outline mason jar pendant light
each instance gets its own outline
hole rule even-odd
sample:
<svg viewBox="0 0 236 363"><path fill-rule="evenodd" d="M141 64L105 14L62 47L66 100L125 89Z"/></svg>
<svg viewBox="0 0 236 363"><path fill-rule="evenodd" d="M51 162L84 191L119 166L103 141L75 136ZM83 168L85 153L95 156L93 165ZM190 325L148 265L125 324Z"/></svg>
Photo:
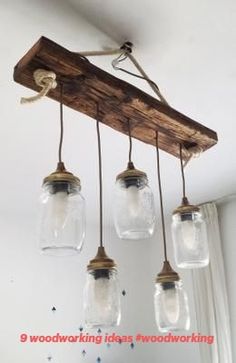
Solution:
<svg viewBox="0 0 236 363"><path fill-rule="evenodd" d="M83 244L85 233L85 204L83 196L81 194L81 186L79 178L67 171L62 160L62 149L64 129L63 124L63 87L61 84L60 95L60 128L59 159L56 171L52 173L43 180L43 192L41 196L42 211L41 212L40 235L40 248L44 254L62 256L72 255L80 252Z"/></svg>
<svg viewBox="0 0 236 363"><path fill-rule="evenodd" d="M99 158L99 174L100 196L100 244L95 258L90 261L87 267L87 279L84 291L84 301L85 323L87 327L96 328L113 327L119 325L121 316L120 301L120 293L117 270L115 262L107 256L103 244L103 210L102 187L102 171L101 148L99 121L97 121L98 152Z"/></svg>
<svg viewBox="0 0 236 363"><path fill-rule="evenodd" d="M148 184L148 179L146 173L135 168L135 167L132 161L132 142L130 122L128 119L129 147L129 159L127 169L118 175L116 179L114 205L114 223L117 234L121 239L132 239L134 240L150 238L153 234L155 225L155 211L153 194Z"/></svg>
<svg viewBox="0 0 236 363"><path fill-rule="evenodd" d="M182 204L173 212L172 219L172 236L174 247L175 260L178 267L183 268L200 268L209 264L209 255L207 233L206 224L199 207L190 204L186 196L185 180L183 158L182 146L180 143L180 158L181 170L183 185L183 193Z"/></svg>
<svg viewBox="0 0 236 363"><path fill-rule="evenodd" d="M157 275L156 282L156 289L154 297L155 315L157 324L159 331L164 333L166 332L182 330L188 330L190 326L190 322L188 302L187 294L183 288L183 285L178 274L172 269L167 257L167 251L166 238L164 214L161 180L160 169L160 163L158 139L158 132L156 132L157 167L159 191L162 227L164 251L164 261L162 271Z"/></svg>

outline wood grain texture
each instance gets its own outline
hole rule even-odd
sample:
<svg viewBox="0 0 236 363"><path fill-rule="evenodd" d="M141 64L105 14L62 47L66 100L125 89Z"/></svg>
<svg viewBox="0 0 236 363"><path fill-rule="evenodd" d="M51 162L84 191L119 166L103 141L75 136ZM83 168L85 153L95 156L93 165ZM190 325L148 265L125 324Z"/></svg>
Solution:
<svg viewBox="0 0 236 363"><path fill-rule="evenodd" d="M95 119L98 118L103 123L122 133L127 134L127 119L130 118L132 125L132 137L155 146L156 129L159 131L159 144L161 149L175 156L179 157L179 142L187 149L197 145L204 151L217 143L217 134L212 130L191 119L130 84L111 75L92 64L88 60L76 53L69 51L43 36L38 41L19 62L14 68L14 80L22 85L39 92L33 78L33 72L39 68L50 70L57 74L57 81L63 82L63 103L70 108L83 113ZM58 86L57 88L49 92L48 97L60 101L60 90ZM97 117L97 105L99 105L99 114Z"/></svg>

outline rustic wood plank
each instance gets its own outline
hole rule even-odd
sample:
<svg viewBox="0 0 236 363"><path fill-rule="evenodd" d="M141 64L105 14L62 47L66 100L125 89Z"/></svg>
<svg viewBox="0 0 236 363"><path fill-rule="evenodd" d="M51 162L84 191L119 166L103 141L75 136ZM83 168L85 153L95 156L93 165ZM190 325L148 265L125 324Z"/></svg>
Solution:
<svg viewBox="0 0 236 363"><path fill-rule="evenodd" d="M130 118L132 123L132 136L137 139L149 144L155 145L155 136L156 130L159 130L160 140L160 148L175 156L179 157L179 143L181 143L188 149L197 145L204 151L211 147L217 143L217 134L212 130L191 119L130 84L111 75L92 64L86 59L78 54L67 50L49 39L42 37L28 52L19 62L15 67L14 72L14 80L23 85L36 91L40 91L33 80L33 73L36 69L40 68L54 71L57 75L57 80L63 82L64 104L95 119L97 116L97 104L99 104L99 120L105 124L120 132L127 134L127 119ZM48 96L56 101L60 101L60 92L59 87L49 92Z"/></svg>

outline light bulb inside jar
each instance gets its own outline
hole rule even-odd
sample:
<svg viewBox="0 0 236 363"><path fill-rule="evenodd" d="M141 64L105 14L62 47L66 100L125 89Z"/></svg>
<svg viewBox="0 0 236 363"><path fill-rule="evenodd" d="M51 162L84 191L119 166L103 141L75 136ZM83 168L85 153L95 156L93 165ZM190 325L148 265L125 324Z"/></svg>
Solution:
<svg viewBox="0 0 236 363"><path fill-rule="evenodd" d="M96 270L93 272L94 278L96 281L96 282L94 286L94 295L95 303L101 306L101 307L106 305L108 297L109 297L110 284L109 278L110 280L109 274L109 270L105 269L100 269L102 270Z"/></svg>
<svg viewBox="0 0 236 363"><path fill-rule="evenodd" d="M64 228L66 224L67 215L68 201L68 195L67 191L60 191L53 194L51 203L52 211L52 221L54 233L55 237L57 237L60 230Z"/></svg>
<svg viewBox="0 0 236 363"><path fill-rule="evenodd" d="M182 221L181 225L181 229L183 241L186 247L187 248L191 250L195 250L198 248L199 240L198 235L198 231L195 225L194 221L194 217L193 215L189 213L190 214L182 214L181 217L181 221Z"/></svg>
<svg viewBox="0 0 236 363"><path fill-rule="evenodd" d="M132 184L127 186L127 192L126 190L127 196L127 206L129 210L130 216L135 217L136 217L139 215L140 205L140 196L139 189L138 185L137 180L134 180Z"/></svg>
<svg viewBox="0 0 236 363"><path fill-rule="evenodd" d="M162 297L164 310L167 318L171 324L175 324L178 321L179 317L180 309L179 296L178 292L175 287L175 283L170 282L168 283L163 283L162 286L163 290L163 294Z"/></svg>

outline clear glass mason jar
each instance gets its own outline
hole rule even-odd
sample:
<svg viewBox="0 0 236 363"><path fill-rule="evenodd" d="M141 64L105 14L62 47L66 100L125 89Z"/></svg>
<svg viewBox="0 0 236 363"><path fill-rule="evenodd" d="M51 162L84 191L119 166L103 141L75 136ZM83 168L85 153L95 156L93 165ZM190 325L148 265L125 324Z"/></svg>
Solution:
<svg viewBox="0 0 236 363"><path fill-rule="evenodd" d="M172 331L188 330L190 326L190 319L189 314L188 299L181 280L169 282L156 283L156 290L154 299L155 309L155 313L156 321L159 331L164 333Z"/></svg>
<svg viewBox="0 0 236 363"><path fill-rule="evenodd" d="M81 251L85 235L85 202L83 197L81 194L81 189L79 179L64 170L63 172L55 172L45 179L43 186L43 191L41 197L41 211L40 234L40 248L44 254L62 256L64 256L76 254Z"/></svg>
<svg viewBox="0 0 236 363"><path fill-rule="evenodd" d="M199 268L207 266L209 262L209 254L207 232L206 224L201 212L199 208L195 206L188 205L187 208L182 206L177 209L174 213L172 217L172 236L174 248L174 252L175 258L176 263L179 268Z"/></svg>
<svg viewBox="0 0 236 363"><path fill-rule="evenodd" d="M121 239L131 239L136 240L149 238L153 235L155 226L155 211L153 194L151 189L148 184L147 175L143 172L136 169L128 165L127 170L117 176L115 188L114 207L113 213L114 215L114 223L117 234Z"/></svg>
<svg viewBox="0 0 236 363"><path fill-rule="evenodd" d="M103 247L99 247L97 256L92 260L88 266L86 284L84 290L84 305L85 323L87 327L96 328L105 328L118 326L120 322L121 317L120 294L120 290L118 276L114 261L108 258Z"/></svg>

